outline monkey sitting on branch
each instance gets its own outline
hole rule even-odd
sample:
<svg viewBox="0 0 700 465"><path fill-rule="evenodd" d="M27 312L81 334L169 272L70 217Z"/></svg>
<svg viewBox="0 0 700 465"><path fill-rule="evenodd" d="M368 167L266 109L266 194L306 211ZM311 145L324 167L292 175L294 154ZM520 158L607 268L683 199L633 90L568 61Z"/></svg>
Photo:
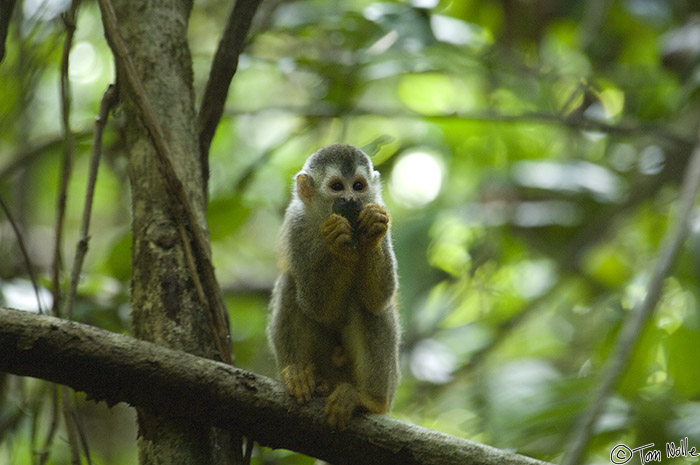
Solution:
<svg viewBox="0 0 700 465"><path fill-rule="evenodd" d="M339 144L324 147L310 156L296 177L291 201L286 211L281 234L280 253L281 274L275 283L267 332L281 378L290 394L301 404L308 402L315 395L326 395L325 418L333 430L344 430L355 411L361 409L374 413L388 413L399 380L398 349L400 331L396 306L397 275L396 263L389 232L390 216L382 202L380 176L365 153L352 146Z"/></svg>

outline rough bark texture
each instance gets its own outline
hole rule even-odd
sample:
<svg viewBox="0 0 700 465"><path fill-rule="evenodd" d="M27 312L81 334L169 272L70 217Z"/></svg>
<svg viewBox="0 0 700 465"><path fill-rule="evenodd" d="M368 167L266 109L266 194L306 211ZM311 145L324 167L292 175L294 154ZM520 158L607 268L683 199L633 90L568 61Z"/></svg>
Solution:
<svg viewBox="0 0 700 465"><path fill-rule="evenodd" d="M144 126L141 113L131 97L131 90L118 65L120 89L126 121L132 201L133 269L131 301L134 333L139 338L208 358L215 358L217 354L209 320L190 277L184 248L183 233L174 214L172 194L167 190L151 136ZM114 4L121 34L160 124L165 130L177 176L185 187L201 227L205 230L205 200L203 194L192 80L191 58L187 42L187 25L192 4L188 1L174 0L128 2L124 0L116 0ZM223 435L218 431L155 414L144 408L139 410L139 456L141 464L204 464L231 463L231 435Z"/></svg>
<svg viewBox="0 0 700 465"><path fill-rule="evenodd" d="M0 307L0 370L24 376L32 376L67 385L97 400L105 400L111 405L120 401L161 414L163 418L180 418L182 423L192 424L194 429L207 430L207 424L230 429L254 439L264 446L290 449L338 464L427 465L544 465L540 461L413 425L382 415L363 415L354 419L343 433L331 432L323 420L323 400L316 400L301 408L288 396L281 384L268 378L223 364L70 321L12 310Z"/></svg>

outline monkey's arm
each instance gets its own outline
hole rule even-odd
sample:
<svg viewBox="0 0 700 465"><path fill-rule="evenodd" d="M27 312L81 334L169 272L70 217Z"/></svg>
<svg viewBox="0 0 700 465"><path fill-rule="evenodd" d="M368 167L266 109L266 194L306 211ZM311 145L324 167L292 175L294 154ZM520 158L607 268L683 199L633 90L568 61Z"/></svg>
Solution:
<svg viewBox="0 0 700 465"><path fill-rule="evenodd" d="M300 234L299 239L294 239L299 256L293 257L292 262L295 266L294 271L297 284L298 302L303 311L318 322L331 326L343 318L344 305L353 282L358 261L358 253L349 246L352 239L352 229L347 220L339 215L333 214L321 224L320 229L312 232L314 234L304 235Z"/></svg>
<svg viewBox="0 0 700 465"><path fill-rule="evenodd" d="M378 313L385 309L395 293L397 284L395 259L391 243L387 235L390 219L388 211L383 207L377 204L367 204L363 209L358 219L359 238L358 242L359 260L357 272L358 280L357 293L365 309L373 313Z"/></svg>

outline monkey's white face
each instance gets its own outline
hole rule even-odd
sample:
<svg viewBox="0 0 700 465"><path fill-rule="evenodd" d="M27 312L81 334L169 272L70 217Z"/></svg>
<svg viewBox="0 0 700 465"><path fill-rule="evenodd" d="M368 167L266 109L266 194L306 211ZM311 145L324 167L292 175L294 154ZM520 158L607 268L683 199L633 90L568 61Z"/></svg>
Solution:
<svg viewBox="0 0 700 465"><path fill-rule="evenodd" d="M326 169L320 185L318 187L320 198L324 212L330 214L334 202L338 199L343 199L348 202L358 202L362 204L376 202L381 198L381 186L379 180L379 173L375 171L371 172L363 167L359 167L351 176L344 176L340 169L332 166Z"/></svg>
<svg viewBox="0 0 700 465"><path fill-rule="evenodd" d="M338 198L344 198L348 200L358 199L364 202L370 201L372 197L372 185L370 184L371 178L368 181L369 174L364 170L359 170L350 177L344 177L339 170L329 169L320 188L322 195L333 202Z"/></svg>
<svg viewBox="0 0 700 465"><path fill-rule="evenodd" d="M334 211L341 214L350 211L358 211L364 205L368 203L377 203L382 204L380 174L373 169L371 161L367 155L351 146L337 144L322 148L308 158L301 172L297 175L295 193L303 203L306 210L319 221L323 220Z"/></svg>
<svg viewBox="0 0 700 465"><path fill-rule="evenodd" d="M321 221L333 212L333 206L337 200L344 199L346 204L362 206L367 203L382 203L381 196L381 185L379 173L375 171L371 171L360 166L356 171L349 176L344 175L339 168L328 166L323 172L314 174L300 173L297 177L297 193L307 208Z"/></svg>

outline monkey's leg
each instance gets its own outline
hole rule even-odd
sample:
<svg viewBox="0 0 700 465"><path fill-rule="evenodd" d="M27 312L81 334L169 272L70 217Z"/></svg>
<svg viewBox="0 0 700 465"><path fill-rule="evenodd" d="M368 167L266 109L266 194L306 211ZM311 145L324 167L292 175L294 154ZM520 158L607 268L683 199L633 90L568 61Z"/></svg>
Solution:
<svg viewBox="0 0 700 465"><path fill-rule="evenodd" d="M322 327L302 314L297 314L297 318L306 320L303 325L298 325L299 330L292 334L287 346L290 350L291 357L283 357L287 360L286 364L280 364L280 374L283 382L292 396L301 404L309 401L314 393L327 394L330 388L328 377L329 371L335 369L333 363L341 363L340 359L332 361L332 357L342 357L342 350L338 352L338 346L334 347L335 339Z"/></svg>
<svg viewBox="0 0 700 465"><path fill-rule="evenodd" d="M355 309L351 314L350 322L342 334L343 347L347 354L352 372L352 383L339 383L327 400L325 411L328 423L333 429L344 430L356 409L361 408L373 413L388 413L399 376L398 359L398 323L393 308L388 308L378 316Z"/></svg>
<svg viewBox="0 0 700 465"><path fill-rule="evenodd" d="M299 307L296 298L296 291L294 281L288 274L284 274L277 281L273 292L272 309L268 331L268 335L275 356L282 381L291 395L301 404L311 400L312 394L317 391L322 392L327 389L327 383L319 378L316 363L318 349L323 350L326 344L332 350L331 342L325 342L326 338L320 325L308 318Z"/></svg>

